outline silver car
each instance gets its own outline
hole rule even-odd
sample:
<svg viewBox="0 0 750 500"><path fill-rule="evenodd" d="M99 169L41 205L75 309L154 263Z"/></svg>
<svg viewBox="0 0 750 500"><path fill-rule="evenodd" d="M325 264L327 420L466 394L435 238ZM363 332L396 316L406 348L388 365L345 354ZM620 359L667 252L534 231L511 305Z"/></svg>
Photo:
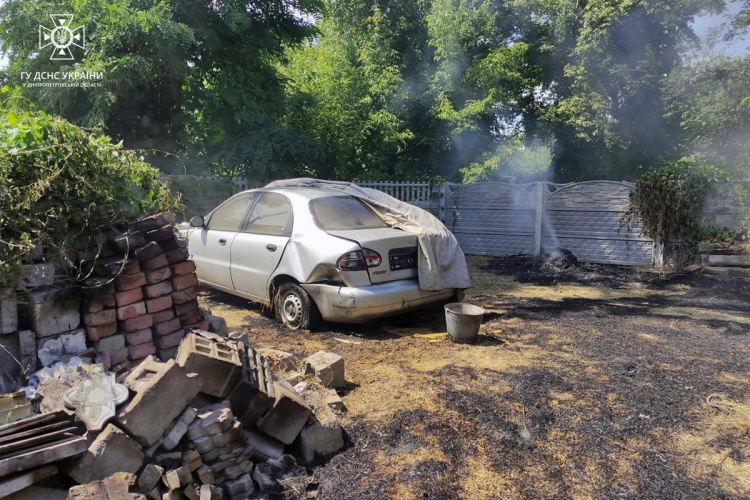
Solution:
<svg viewBox="0 0 750 500"><path fill-rule="evenodd" d="M417 240L414 235L388 226L367 205L356 198L331 189L299 187L249 190L233 196L204 217L192 217L186 236L189 253L196 264L199 281L208 286L261 303L275 311L276 319L290 329L313 329L322 320L345 323L362 323L374 318L400 313L432 304L448 302L457 294L455 289L432 291L420 290L417 278Z"/></svg>

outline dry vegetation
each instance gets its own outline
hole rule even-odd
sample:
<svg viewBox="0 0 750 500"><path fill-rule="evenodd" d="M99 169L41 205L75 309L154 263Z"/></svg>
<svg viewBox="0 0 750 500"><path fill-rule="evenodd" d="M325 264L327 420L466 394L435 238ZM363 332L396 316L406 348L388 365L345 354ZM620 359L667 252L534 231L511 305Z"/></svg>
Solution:
<svg viewBox="0 0 750 500"><path fill-rule="evenodd" d="M651 273L592 266L554 274L528 262L470 257L474 287L466 299L488 308L476 345L458 345L446 340L442 311L434 310L359 327L330 325L322 332L290 334L242 300L210 291L202 292L202 303L227 319L231 330L249 330L256 345L284 349L302 356L324 349L340 353L346 360L349 385L343 396L348 410L341 419L348 434L348 448L314 468L321 498L431 498L745 498L750 496L750 389L747 333L750 322L750 281L740 276L686 276L663 280Z"/></svg>

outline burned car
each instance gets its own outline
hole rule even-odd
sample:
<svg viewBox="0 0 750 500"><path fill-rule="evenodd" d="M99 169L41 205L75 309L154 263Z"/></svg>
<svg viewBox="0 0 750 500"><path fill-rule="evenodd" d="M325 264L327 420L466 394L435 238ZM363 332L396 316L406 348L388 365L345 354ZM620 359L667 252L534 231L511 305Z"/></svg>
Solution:
<svg viewBox="0 0 750 500"><path fill-rule="evenodd" d="M231 197L207 215L193 217L184 235L190 255L196 264L199 281L207 286L255 301L273 309L277 320L290 329L314 329L321 320L344 323L363 323L371 319L403 312L454 299L457 290L449 288L435 291L420 289L417 277L418 241L413 234L390 227L365 203L357 198L332 189L309 187L287 187L249 190Z"/></svg>

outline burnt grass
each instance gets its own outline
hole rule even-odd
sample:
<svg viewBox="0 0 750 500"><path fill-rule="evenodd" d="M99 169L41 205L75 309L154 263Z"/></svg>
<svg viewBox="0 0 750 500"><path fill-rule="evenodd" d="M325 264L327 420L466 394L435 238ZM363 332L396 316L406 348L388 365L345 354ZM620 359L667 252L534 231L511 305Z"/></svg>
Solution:
<svg viewBox="0 0 750 500"><path fill-rule="evenodd" d="M705 431L721 410L706 404L708 395L719 394L728 401L746 402L750 396L748 348L750 281L743 275L662 274L644 270L582 264L564 271L539 261L511 258L487 260L476 269L486 274L539 287L554 287L560 284L629 291L635 289L645 293L608 298L524 296L475 289L475 301L494 308L485 318L478 343L470 346L391 335L382 330L389 320L360 327L329 325L321 331L293 338L267 318L256 317L243 323L259 345L284 349L303 355L323 347L344 356L352 385L341 393L350 409L341 418L346 434L346 449L308 466L319 499L430 498L750 498L749 484L724 472L721 465L702 461L701 450L721 450L727 459L740 468L750 459L748 436L741 428L727 427L715 435ZM388 362L415 384L389 392L390 382L369 375L369 367ZM376 390L382 400L382 412L358 410L356 392ZM209 306L241 307L233 298L210 291L201 300ZM431 394L430 404L402 404L412 396L410 388ZM683 446L677 436L691 435L702 441L698 449ZM442 361L432 369L415 370L414 359ZM308 498L309 492L289 490L278 498ZM726 314L706 316L689 312L706 309ZM399 393L398 409L388 413L395 392ZM416 315L405 323L417 326L422 316Z"/></svg>

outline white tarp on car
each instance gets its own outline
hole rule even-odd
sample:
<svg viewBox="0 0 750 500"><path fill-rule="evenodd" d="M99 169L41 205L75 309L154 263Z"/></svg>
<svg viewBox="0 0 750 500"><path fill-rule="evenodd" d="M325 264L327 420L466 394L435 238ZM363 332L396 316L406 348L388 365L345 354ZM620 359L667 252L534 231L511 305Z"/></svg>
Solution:
<svg viewBox="0 0 750 500"><path fill-rule="evenodd" d="M439 219L423 209L401 201L375 189L361 187L349 182L330 181L307 178L299 178L272 182L265 187L271 188L292 187L318 187L338 190L368 203L389 226L401 229L417 236L421 250L418 254L418 273L420 288L424 290L440 290L446 288L466 289L470 287L470 280L465 258L456 238Z"/></svg>

